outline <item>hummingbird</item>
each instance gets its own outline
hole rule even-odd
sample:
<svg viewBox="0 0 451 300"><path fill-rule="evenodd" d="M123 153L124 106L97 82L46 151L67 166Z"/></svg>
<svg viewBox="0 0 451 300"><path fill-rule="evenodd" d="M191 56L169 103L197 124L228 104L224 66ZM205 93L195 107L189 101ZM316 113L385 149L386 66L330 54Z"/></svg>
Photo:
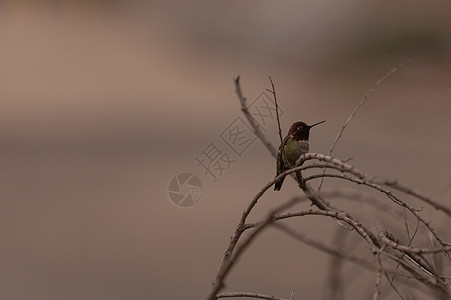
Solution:
<svg viewBox="0 0 451 300"><path fill-rule="evenodd" d="M299 158L302 155L309 152L309 133L311 128L322 123L327 122L324 120L308 126L305 122L295 122L290 128L287 135L284 139L278 150L277 159L276 176L289 169L295 166L296 162ZM282 185L285 178L283 178L275 182L274 190L279 191Z"/></svg>

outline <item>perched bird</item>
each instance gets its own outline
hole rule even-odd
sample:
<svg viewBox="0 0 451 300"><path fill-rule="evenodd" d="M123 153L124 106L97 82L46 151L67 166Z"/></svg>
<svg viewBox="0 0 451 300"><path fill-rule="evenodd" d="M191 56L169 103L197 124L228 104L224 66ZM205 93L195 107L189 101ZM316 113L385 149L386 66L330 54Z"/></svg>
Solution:
<svg viewBox="0 0 451 300"><path fill-rule="evenodd" d="M303 122L295 122L290 128L287 135L284 139L278 150L276 176L289 169L295 166L296 162L301 155L309 152L309 133L311 128L315 126L325 122L325 121L318 122L312 125L308 125ZM284 180L283 178L275 182L274 190L278 191L280 190ZM282 147L284 147L285 155L284 154Z"/></svg>

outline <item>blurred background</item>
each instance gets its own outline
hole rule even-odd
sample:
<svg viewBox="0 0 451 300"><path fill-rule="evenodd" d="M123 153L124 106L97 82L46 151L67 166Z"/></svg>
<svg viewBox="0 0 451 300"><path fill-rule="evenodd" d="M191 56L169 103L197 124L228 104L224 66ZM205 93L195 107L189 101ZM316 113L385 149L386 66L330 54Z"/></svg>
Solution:
<svg viewBox="0 0 451 300"><path fill-rule="evenodd" d="M275 174L275 161L258 140L239 156L226 146L220 136L241 113L232 80L240 74L244 94L251 103L269 86L268 75L274 80L283 114L281 121L284 135L291 124L299 119L310 124L326 118L327 122L311 130L311 151L326 153L348 115L377 80L397 64L412 56L413 61L397 71L373 93L343 135L334 154L340 158L353 158L352 164L372 174L400 180L446 204L450 205L451 101L451 4L446 2L398 1L146 1L134 0L50 1L2 1L0 5L0 239L0 299L200 299L206 296L235 226L248 202ZM287 298L295 288L295 299L320 299L326 296L329 257L270 229L254 243L227 280L229 290L258 292ZM171 179L184 171L196 175L203 188L200 201L185 209L172 203L167 193ZM214 141L234 162L214 180L195 160ZM338 224L318 216L291 222L301 232L331 245ZM374 274L352 266L344 270L348 277L346 296L363 298L373 294ZM249 220L259 220L269 208L299 193L294 181L288 179L280 193L267 192ZM442 215L424 206L422 213L447 238L448 225ZM334 204L364 218L367 209L341 201ZM266 126L268 138L278 146L277 125L272 118ZM356 251L368 251L358 238L347 238L347 247ZM387 224L370 214L368 224L383 230ZM326 179L324 191L344 183ZM382 290L391 300L395 295L384 281ZM180 193L187 194L186 184Z"/></svg>

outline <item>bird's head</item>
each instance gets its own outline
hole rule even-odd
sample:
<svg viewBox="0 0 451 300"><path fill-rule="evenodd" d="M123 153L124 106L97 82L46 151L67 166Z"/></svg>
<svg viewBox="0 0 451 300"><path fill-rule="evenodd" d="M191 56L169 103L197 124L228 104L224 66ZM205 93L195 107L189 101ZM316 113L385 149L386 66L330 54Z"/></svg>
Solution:
<svg viewBox="0 0 451 300"><path fill-rule="evenodd" d="M293 136L296 140L309 140L309 133L311 128L315 126L325 122L325 120L316 123L312 125L307 125L306 123L302 122L296 122L290 127L289 134Z"/></svg>

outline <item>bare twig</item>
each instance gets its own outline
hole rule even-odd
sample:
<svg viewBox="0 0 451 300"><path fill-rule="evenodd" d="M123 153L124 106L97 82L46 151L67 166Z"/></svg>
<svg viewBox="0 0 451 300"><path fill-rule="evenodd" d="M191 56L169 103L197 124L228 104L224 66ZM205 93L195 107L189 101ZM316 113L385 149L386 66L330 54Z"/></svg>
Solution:
<svg viewBox="0 0 451 300"><path fill-rule="evenodd" d="M393 68L376 82L372 88L367 92L363 98L356 107L342 127L340 131L335 139L335 141L333 142L329 151L329 156L331 156L336 146L344 131L348 125L352 120L360 108L366 101L369 97L376 89L379 85L394 73L402 66L412 61L412 58L409 58L409 59L397 65ZM319 194L323 183L323 179L321 181L318 188L318 194Z"/></svg>
<svg viewBox="0 0 451 300"><path fill-rule="evenodd" d="M330 190L322 190L322 197L328 198L339 198L344 200L356 202L356 203L369 205L378 210L387 214L393 214L396 218L403 217L401 210L394 210L390 204L386 203L377 200L379 199L369 194L353 190L335 189Z"/></svg>
<svg viewBox="0 0 451 300"><path fill-rule="evenodd" d="M422 283L426 286L436 295L440 296L449 294L448 288L442 285L441 280L437 281L435 277L433 282L422 274L414 269L408 264L404 261L399 258L392 255L384 251L379 251L381 255L386 256L396 262L400 263L406 271L407 270L410 274L412 274L417 281ZM393 288L397 291L396 287L394 285L391 281L386 272L384 272L387 280ZM443 299L448 299L447 297Z"/></svg>
<svg viewBox="0 0 451 300"><path fill-rule="evenodd" d="M266 137L263 133L260 126L258 124L249 111L247 106L246 99L243 95L242 92L240 84L240 77L238 76L234 81L235 86L237 95L241 105L241 110L247 119L250 124L256 135L264 145L269 151L273 157L277 157L277 151L276 149Z"/></svg>
<svg viewBox="0 0 451 300"><path fill-rule="evenodd" d="M344 259L367 269L373 270L374 268L372 262L355 256L348 253L339 249L334 248L327 246L320 242L316 240L310 238L299 232L295 231L286 225L279 222L275 222L271 225L275 228L281 231L291 237L307 245L323 252L329 255L334 257L338 257ZM251 228L250 224L248 224L248 228ZM255 223L251 224L254 225Z"/></svg>
<svg viewBox="0 0 451 300"><path fill-rule="evenodd" d="M390 285L395 291L402 300L406 300L405 299L404 297L393 283L394 282L391 282L387 272L385 270L384 272L384 276L385 274L386 279L389 283ZM384 270L382 263L379 252L377 256L376 256L381 270ZM383 253L382 250L381 253Z"/></svg>
<svg viewBox="0 0 451 300"><path fill-rule="evenodd" d="M244 298L242 297L251 298L261 299L274 300L289 300L292 298L282 298L269 295L259 294L260 293L242 292L224 292L216 295L216 299L225 298Z"/></svg>
<svg viewBox="0 0 451 300"><path fill-rule="evenodd" d="M404 221L407 233L409 240L408 246L410 246L412 244L413 240L415 237L419 229L419 227L420 221L417 219L416 227L414 232L411 238L408 230L408 226L405 214L404 216ZM397 270L400 265L399 262L394 270ZM395 275L394 273L391 280L393 281L395 277ZM401 259L402 259L405 254L406 253L403 253ZM405 210L404 211L405 213Z"/></svg>
<svg viewBox="0 0 451 300"><path fill-rule="evenodd" d="M444 252L449 251L451 250L451 246L446 246L442 248L415 248L407 246L403 246L389 238L388 237L386 232L380 232L379 237L383 243L389 246L394 249L404 252L406 252L414 254L435 253L440 253Z"/></svg>
<svg viewBox="0 0 451 300"><path fill-rule="evenodd" d="M383 268L381 262L380 264L379 262L379 266L376 273L375 290L373 296L373 300L377 300L379 297L379 296L381 293L380 284L381 286L381 280ZM378 260L380 263L380 257L379 259L380 253L376 254L378 258Z"/></svg>
<svg viewBox="0 0 451 300"><path fill-rule="evenodd" d="M336 162L340 161L342 163L334 164L315 164L303 165L302 170L317 168L328 168L335 169L342 172L347 172L348 168L356 171L364 177L369 177L373 183L386 186L391 187L408 195L410 195L428 204L437 210L441 211L447 215L447 216L451 217L451 208L445 206L413 189L395 179L388 179L378 178L364 173L358 170L352 166L341 160L336 160Z"/></svg>
<svg viewBox="0 0 451 300"><path fill-rule="evenodd" d="M404 193L412 196L421 200L426 203L430 205L434 208L441 211L447 215L449 217L451 217L451 210L450 208L439 203L424 195L417 191L412 189L406 185L402 183L401 184L398 180L390 179L382 179L373 177L373 182L384 185L390 187L392 187Z"/></svg>
<svg viewBox="0 0 451 300"><path fill-rule="evenodd" d="M278 213L283 210L287 209L297 203L296 198L295 198L278 206L270 212L264 222L253 231L237 248L234 252L234 254L231 258L230 256L232 252L230 252L226 261L224 259L218 272L216 277L215 282L209 295L208 299L212 300L216 299L216 294L223 288L224 284L224 280L235 264L236 262L252 242L269 224L273 222L273 217ZM240 235L247 228L244 226L240 226ZM270 187L274 182L271 184L267 184L265 187L266 189Z"/></svg>
<svg viewBox="0 0 451 300"><path fill-rule="evenodd" d="M377 271L378 267L375 267L374 262L352 255L350 253L343 251L338 251L338 250L325 245L318 241L307 237L303 234L294 230L288 226L282 223L275 220L272 227L281 231L294 239L325 253L332 256L339 257L365 269L373 271ZM403 278L409 278L404 274L396 273L392 270L387 269L383 268L387 273L394 274ZM255 222L257 223L248 224L247 228L252 228L258 226L263 222Z"/></svg>
<svg viewBox="0 0 451 300"><path fill-rule="evenodd" d="M359 184L364 184L375 188L383 192L391 199L396 203L401 206L407 208L420 222L424 224L442 246L443 248L446 244L437 233L434 228L419 215L417 211L398 198L390 191L386 190L374 183L375 182L381 181L373 176L364 173L360 171L356 168L351 165L344 163L338 159L332 157L327 155L315 153L308 153L301 156L297 161L296 165L302 165L306 161L312 159L316 159L321 161L325 161L341 167L343 172L347 172L361 179ZM356 182L359 181L352 178L346 178L341 176L337 174L331 174L326 177L334 177L341 178ZM321 177L321 175L316 175L316 177ZM311 179L315 176L310 176Z"/></svg>
<svg viewBox="0 0 451 300"><path fill-rule="evenodd" d="M237 244L240 237L246 228L244 226L247 218L251 211L257 203L261 197L276 181L297 170L291 169L282 173L276 177L264 186L261 191L256 194L246 209L243 213L235 231L231 238L229 245L225 253L222 261L218 271L215 278L212 283L212 285L218 285L218 278L224 271L224 270L230 261L231 256Z"/></svg>
<svg viewBox="0 0 451 300"><path fill-rule="evenodd" d="M294 212L290 212L274 215L272 219L273 223L275 221L291 218L309 215L314 215L332 217L338 219L347 223L356 230L359 235L367 242L371 249L374 248L379 248L379 243L376 237L364 226L359 222L347 214L343 212L335 211L331 211L317 210L309 209L311 210L306 210ZM259 226L263 223L259 222L255 222L246 226Z"/></svg>
<svg viewBox="0 0 451 300"><path fill-rule="evenodd" d="M275 104L277 121L278 127L278 132L280 140L280 145L279 150L281 147L283 155L283 156L288 165L289 163L289 162L286 155L285 148L284 146L283 148L283 140L281 128L280 120L279 116L278 105L275 87L272 79L270 75L269 78L272 88L271 90L267 89L267 91L271 92L273 95L274 100ZM289 167L291 168L290 164Z"/></svg>

